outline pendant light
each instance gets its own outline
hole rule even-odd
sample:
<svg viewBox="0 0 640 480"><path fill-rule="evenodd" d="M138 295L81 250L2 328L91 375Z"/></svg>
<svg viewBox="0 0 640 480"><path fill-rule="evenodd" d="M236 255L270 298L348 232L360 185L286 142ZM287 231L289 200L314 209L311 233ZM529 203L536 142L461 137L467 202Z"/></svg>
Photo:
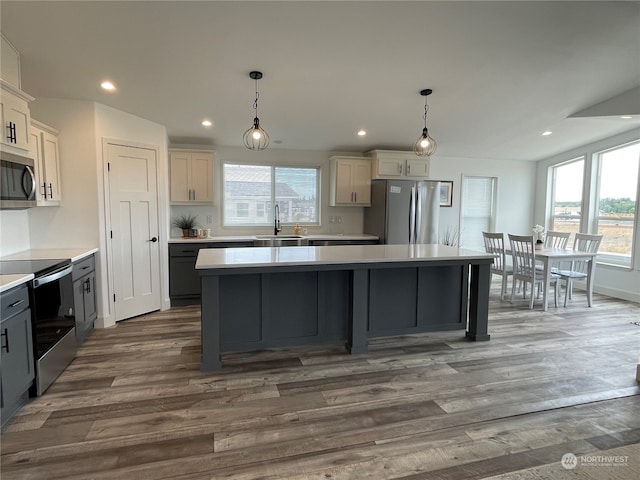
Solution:
<svg viewBox="0 0 640 480"><path fill-rule="evenodd" d="M413 150L417 156L431 156L436 150L437 145L435 140L429 136L427 125L427 115L428 109L427 96L432 93L432 89L425 89L420 91L420 95L425 97L424 123L424 127L420 136L414 145Z"/></svg>
<svg viewBox="0 0 640 480"><path fill-rule="evenodd" d="M255 111L255 115L252 127L245 132L243 136L244 145L251 150L263 150L267 148L269 144L269 137L265 130L260 127L258 115L258 103L259 95L257 87L257 81L263 77L262 72L256 71L252 71L249 75L251 79L255 79L255 99L253 105Z"/></svg>

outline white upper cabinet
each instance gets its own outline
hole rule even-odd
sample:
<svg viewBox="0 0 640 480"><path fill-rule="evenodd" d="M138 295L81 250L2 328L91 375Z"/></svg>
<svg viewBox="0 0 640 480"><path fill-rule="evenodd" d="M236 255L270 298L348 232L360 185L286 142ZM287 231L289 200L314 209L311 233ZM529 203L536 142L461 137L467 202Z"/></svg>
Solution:
<svg viewBox="0 0 640 480"><path fill-rule="evenodd" d="M360 157L330 157L330 206L369 206L371 197L371 165L369 159Z"/></svg>
<svg viewBox="0 0 640 480"><path fill-rule="evenodd" d="M365 153L366 156L371 158L371 175L373 179L427 179L429 176L429 157L418 157L412 152L380 150L374 150Z"/></svg>
<svg viewBox="0 0 640 480"><path fill-rule="evenodd" d="M54 128L32 119L30 131L30 156L34 158L37 186L37 193L36 197L38 206L58 206L61 200L62 194L60 183L59 149L58 140L58 131Z"/></svg>
<svg viewBox="0 0 640 480"><path fill-rule="evenodd" d="M174 204L213 204L213 172L214 154L210 151L184 150L173 150L169 150L170 165L170 202Z"/></svg>
<svg viewBox="0 0 640 480"><path fill-rule="evenodd" d="M0 115L2 123L2 133L0 137L0 143L4 151L28 157L30 148L29 143L29 138L30 114L28 105L33 99L33 98L0 78Z"/></svg>

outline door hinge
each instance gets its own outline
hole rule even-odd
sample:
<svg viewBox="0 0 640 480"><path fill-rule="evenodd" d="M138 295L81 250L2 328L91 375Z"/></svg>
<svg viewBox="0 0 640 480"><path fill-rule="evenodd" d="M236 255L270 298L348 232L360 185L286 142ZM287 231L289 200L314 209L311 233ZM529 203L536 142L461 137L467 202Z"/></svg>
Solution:
<svg viewBox="0 0 640 480"><path fill-rule="evenodd" d="M113 238L113 232L111 229L110 234L110 238Z"/></svg>
<svg viewBox="0 0 640 480"><path fill-rule="evenodd" d="M110 162L107 163L108 171L110 171Z"/></svg>
<svg viewBox="0 0 640 480"><path fill-rule="evenodd" d="M116 302L116 296L114 293L113 297L113 301Z"/></svg>

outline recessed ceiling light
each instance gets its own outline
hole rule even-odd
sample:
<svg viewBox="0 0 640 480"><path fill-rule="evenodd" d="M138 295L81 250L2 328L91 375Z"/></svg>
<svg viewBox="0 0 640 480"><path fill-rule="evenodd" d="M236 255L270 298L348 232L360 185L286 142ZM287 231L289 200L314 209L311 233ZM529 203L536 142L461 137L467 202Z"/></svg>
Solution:
<svg viewBox="0 0 640 480"><path fill-rule="evenodd" d="M201 122L201 123L203 126L208 127L212 126L212 122L210 120L206 120L206 119Z"/></svg>
<svg viewBox="0 0 640 480"><path fill-rule="evenodd" d="M357 133L358 136L364 136L368 133L364 130L359 130Z"/></svg>
<svg viewBox="0 0 640 480"><path fill-rule="evenodd" d="M542 134L542 136L548 136L552 134L552 131L544 131Z"/></svg>
<svg viewBox="0 0 640 480"><path fill-rule="evenodd" d="M101 83L101 87L105 90L110 91L114 91L116 88L114 84L112 82L108 81L104 81Z"/></svg>
<svg viewBox="0 0 640 480"><path fill-rule="evenodd" d="M632 119L633 117L629 115L625 115L620 117L622 119Z"/></svg>

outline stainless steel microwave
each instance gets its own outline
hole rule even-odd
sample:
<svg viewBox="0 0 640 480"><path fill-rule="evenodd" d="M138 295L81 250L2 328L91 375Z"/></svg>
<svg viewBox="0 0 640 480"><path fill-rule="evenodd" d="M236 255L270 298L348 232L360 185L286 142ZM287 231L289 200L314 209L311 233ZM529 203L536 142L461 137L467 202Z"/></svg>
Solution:
<svg viewBox="0 0 640 480"><path fill-rule="evenodd" d="M0 209L23 209L36 206L36 181L34 171L34 161L30 158L12 154L8 152L0 151Z"/></svg>

